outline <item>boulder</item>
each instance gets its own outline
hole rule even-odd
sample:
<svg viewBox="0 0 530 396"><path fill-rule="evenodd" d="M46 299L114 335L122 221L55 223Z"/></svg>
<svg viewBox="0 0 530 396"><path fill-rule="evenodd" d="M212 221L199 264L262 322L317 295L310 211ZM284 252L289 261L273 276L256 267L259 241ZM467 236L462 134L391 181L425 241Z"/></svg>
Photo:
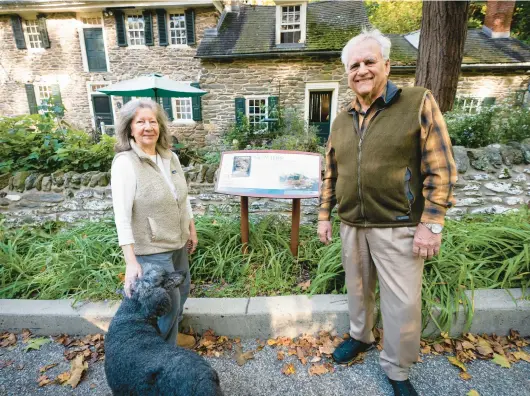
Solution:
<svg viewBox="0 0 530 396"><path fill-rule="evenodd" d="M40 174L35 173L31 173L26 179L25 182L25 190L29 190L34 188L35 186L36 181L39 175Z"/></svg>
<svg viewBox="0 0 530 396"><path fill-rule="evenodd" d="M499 144L494 144L486 147L485 152L490 164L497 169L503 166L503 160L501 152L501 145Z"/></svg>
<svg viewBox="0 0 530 396"><path fill-rule="evenodd" d="M24 194L24 199L28 201L39 202L54 203L58 203L64 201L64 197L62 194L52 193L30 193L25 195Z"/></svg>
<svg viewBox="0 0 530 396"><path fill-rule="evenodd" d="M205 174L205 176L206 182L210 183L214 183L215 176L217 169L217 167L213 165L210 165L207 170Z"/></svg>
<svg viewBox="0 0 530 396"><path fill-rule="evenodd" d="M57 171L53 173L52 173L51 177L52 183L54 186L61 187L64 185L64 172L62 171Z"/></svg>
<svg viewBox="0 0 530 396"><path fill-rule="evenodd" d="M35 182L35 187L39 192L42 188L42 181L45 176L44 174L39 174Z"/></svg>
<svg viewBox="0 0 530 396"><path fill-rule="evenodd" d="M42 180L42 185L41 183L42 189L40 190L47 192L47 191L51 191L52 184L52 180L51 176L44 176Z"/></svg>
<svg viewBox="0 0 530 396"><path fill-rule="evenodd" d="M484 149L468 149L467 151L470 161L470 165L475 169L483 171L489 172L493 171L492 167L490 163L488 155Z"/></svg>
<svg viewBox="0 0 530 396"><path fill-rule="evenodd" d="M456 165L458 173L466 173L470 165L470 162L466 148L462 146L454 146L453 148L453 152Z"/></svg>
<svg viewBox="0 0 530 396"><path fill-rule="evenodd" d="M0 175L0 190L3 189L9 185L9 181L11 177L12 176L8 173L5 173Z"/></svg>
<svg viewBox="0 0 530 396"><path fill-rule="evenodd" d="M510 167L513 165L519 165L524 162L523 151L522 153L521 145L514 142L510 145L502 145L500 151L503 161L506 165Z"/></svg>
<svg viewBox="0 0 530 396"><path fill-rule="evenodd" d="M25 188L25 183L26 179L30 176L30 172L28 171L21 171L14 174L12 183L13 187L12 189L21 192L23 192Z"/></svg>

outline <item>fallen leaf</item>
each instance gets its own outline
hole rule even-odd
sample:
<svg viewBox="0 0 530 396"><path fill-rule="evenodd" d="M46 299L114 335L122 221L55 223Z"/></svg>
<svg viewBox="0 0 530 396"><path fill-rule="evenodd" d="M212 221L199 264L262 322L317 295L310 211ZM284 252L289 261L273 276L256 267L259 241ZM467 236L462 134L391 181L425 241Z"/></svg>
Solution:
<svg viewBox="0 0 530 396"><path fill-rule="evenodd" d="M467 381L468 380L472 378L470 374L467 372L461 372L460 374L460 378Z"/></svg>
<svg viewBox="0 0 530 396"><path fill-rule="evenodd" d="M475 390L474 389L470 390L467 394L467 396L480 396L480 394Z"/></svg>
<svg viewBox="0 0 530 396"><path fill-rule="evenodd" d="M254 358L254 351L248 351L244 353L243 352L241 346L238 344L236 344L235 351L235 357L236 361L239 366L243 366L247 361Z"/></svg>
<svg viewBox="0 0 530 396"><path fill-rule="evenodd" d="M469 341L473 343L477 342L477 340L474 336L473 334L469 333L468 332L465 336Z"/></svg>
<svg viewBox="0 0 530 396"><path fill-rule="evenodd" d="M2 340L0 343L0 347L7 347L11 346L16 345L17 341L16 336L14 333L6 333L2 336Z"/></svg>
<svg viewBox="0 0 530 396"><path fill-rule="evenodd" d="M307 281L299 283L297 286L301 288L302 291L306 291L310 286L311 282L311 280L307 280Z"/></svg>
<svg viewBox="0 0 530 396"><path fill-rule="evenodd" d="M285 357L285 353L282 351L278 351L277 355L277 359L283 361Z"/></svg>
<svg viewBox="0 0 530 396"><path fill-rule="evenodd" d="M527 353L523 351L516 351L518 352L513 352L514 357L518 360L523 360L529 363L530 363L530 355Z"/></svg>
<svg viewBox="0 0 530 396"><path fill-rule="evenodd" d="M493 350L490 345L485 339L481 338L479 338L477 342L477 344L476 348L477 352L484 356L488 356L494 353Z"/></svg>
<svg viewBox="0 0 530 396"><path fill-rule="evenodd" d="M301 347L297 347L296 349L296 353L298 358L304 366L307 362L303 349Z"/></svg>
<svg viewBox="0 0 530 396"><path fill-rule="evenodd" d="M284 365L281 371L284 375L291 376L289 375L295 374L296 371L294 365L291 363Z"/></svg>
<svg viewBox="0 0 530 396"><path fill-rule="evenodd" d="M444 348L439 344L437 343L433 345L434 350L438 353L442 353L444 352Z"/></svg>
<svg viewBox="0 0 530 396"><path fill-rule="evenodd" d="M267 341L267 345L271 346L275 346L277 344L277 340L275 339L268 339Z"/></svg>
<svg viewBox="0 0 530 396"><path fill-rule="evenodd" d="M431 351L431 346L427 345L425 346L419 350L423 354L429 354Z"/></svg>
<svg viewBox="0 0 530 396"><path fill-rule="evenodd" d="M290 348L288 351L288 356L298 355L297 354L297 352L295 348Z"/></svg>
<svg viewBox="0 0 530 396"><path fill-rule="evenodd" d="M492 361L502 367L506 368L510 368L511 366L509 362L505 356L497 354L494 354Z"/></svg>
<svg viewBox="0 0 530 396"><path fill-rule="evenodd" d="M1 361L0 359L0 369L3 369L12 365L14 361L13 360Z"/></svg>
<svg viewBox="0 0 530 396"><path fill-rule="evenodd" d="M42 387L52 382L51 381L46 375L41 375L43 376L39 376L38 380L37 378L38 386L41 387Z"/></svg>
<svg viewBox="0 0 530 396"><path fill-rule="evenodd" d="M49 364L45 366L40 368L39 371L41 373L43 373L52 368L58 365L58 363L52 363L54 364Z"/></svg>
<svg viewBox="0 0 530 396"><path fill-rule="evenodd" d="M325 365L323 364L313 364L309 369L309 375L322 375L328 373L329 371Z"/></svg>
<svg viewBox="0 0 530 396"><path fill-rule="evenodd" d="M463 371L466 372L467 370L464 364L454 356L447 357L447 358L451 364L452 364L458 367Z"/></svg>
<svg viewBox="0 0 530 396"><path fill-rule="evenodd" d="M475 346L470 342L468 341L462 341L461 346L462 344L463 349L467 350L472 349L470 350L475 350Z"/></svg>
<svg viewBox="0 0 530 396"><path fill-rule="evenodd" d="M22 340L25 344L29 338L30 338L32 334L30 330L28 329L23 329L21 334Z"/></svg>
<svg viewBox="0 0 530 396"><path fill-rule="evenodd" d="M125 274L123 273L119 273L117 276L118 279L120 283L123 283L125 280Z"/></svg>
<svg viewBox="0 0 530 396"><path fill-rule="evenodd" d="M70 379L65 383L73 388L77 387L81 379L83 372L88 369L88 364L84 361L84 357L80 354L71 362Z"/></svg>
<svg viewBox="0 0 530 396"><path fill-rule="evenodd" d="M71 375L69 371L61 373L57 376L56 381L60 383L61 384L63 384L69 380Z"/></svg>
<svg viewBox="0 0 530 396"><path fill-rule="evenodd" d="M310 361L310 363L316 363L321 361L322 359L322 357L320 356L314 356Z"/></svg>
<svg viewBox="0 0 530 396"><path fill-rule="evenodd" d="M46 344L50 342L50 339L45 337L41 337L37 338L34 338L29 340L26 347L24 349L25 353L32 349L35 350L40 350L41 347Z"/></svg>

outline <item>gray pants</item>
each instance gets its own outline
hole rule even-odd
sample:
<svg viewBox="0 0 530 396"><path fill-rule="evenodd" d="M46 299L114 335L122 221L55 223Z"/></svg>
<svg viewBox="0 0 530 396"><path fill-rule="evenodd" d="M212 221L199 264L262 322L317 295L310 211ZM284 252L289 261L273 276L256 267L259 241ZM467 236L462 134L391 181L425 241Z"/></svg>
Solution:
<svg viewBox="0 0 530 396"><path fill-rule="evenodd" d="M158 319L158 325L162 336L169 344L176 344L178 332L178 323L182 320L184 304L188 297L190 289L190 277L188 255L185 247L177 250L161 253L149 255L142 255L136 256L138 262L143 268L144 264L148 263L153 266L157 266L164 269L169 272L178 271L186 271L186 278L182 284L177 288L173 289L170 293L172 305L171 311Z"/></svg>

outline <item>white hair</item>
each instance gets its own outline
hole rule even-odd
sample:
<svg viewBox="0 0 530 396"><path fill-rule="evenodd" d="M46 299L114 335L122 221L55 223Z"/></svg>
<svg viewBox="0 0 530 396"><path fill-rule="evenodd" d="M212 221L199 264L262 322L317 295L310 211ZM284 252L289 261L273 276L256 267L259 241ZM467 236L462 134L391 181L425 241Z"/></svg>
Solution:
<svg viewBox="0 0 530 396"><path fill-rule="evenodd" d="M385 36L377 29L368 30L364 28L361 33L349 40L347 44L343 48L341 56L341 60L344 65L347 73L348 71L348 64L350 56L351 50L357 45L363 41L370 39L375 40L379 45L381 49L381 54L385 62L389 59L391 46L391 41Z"/></svg>

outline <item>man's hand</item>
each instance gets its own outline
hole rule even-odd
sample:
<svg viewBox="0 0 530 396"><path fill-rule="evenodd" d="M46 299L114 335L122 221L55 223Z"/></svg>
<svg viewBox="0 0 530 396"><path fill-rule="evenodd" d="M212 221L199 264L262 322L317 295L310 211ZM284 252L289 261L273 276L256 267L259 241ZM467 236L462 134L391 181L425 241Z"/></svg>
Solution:
<svg viewBox="0 0 530 396"><path fill-rule="evenodd" d="M318 224L317 233L321 242L327 245L329 244L332 238L332 226L330 221L318 221Z"/></svg>
<svg viewBox="0 0 530 396"><path fill-rule="evenodd" d="M421 223L417 227L414 238L413 245L413 253L415 256L419 256L424 259L430 259L439 253L442 237L442 233L436 234L432 233L430 230Z"/></svg>

